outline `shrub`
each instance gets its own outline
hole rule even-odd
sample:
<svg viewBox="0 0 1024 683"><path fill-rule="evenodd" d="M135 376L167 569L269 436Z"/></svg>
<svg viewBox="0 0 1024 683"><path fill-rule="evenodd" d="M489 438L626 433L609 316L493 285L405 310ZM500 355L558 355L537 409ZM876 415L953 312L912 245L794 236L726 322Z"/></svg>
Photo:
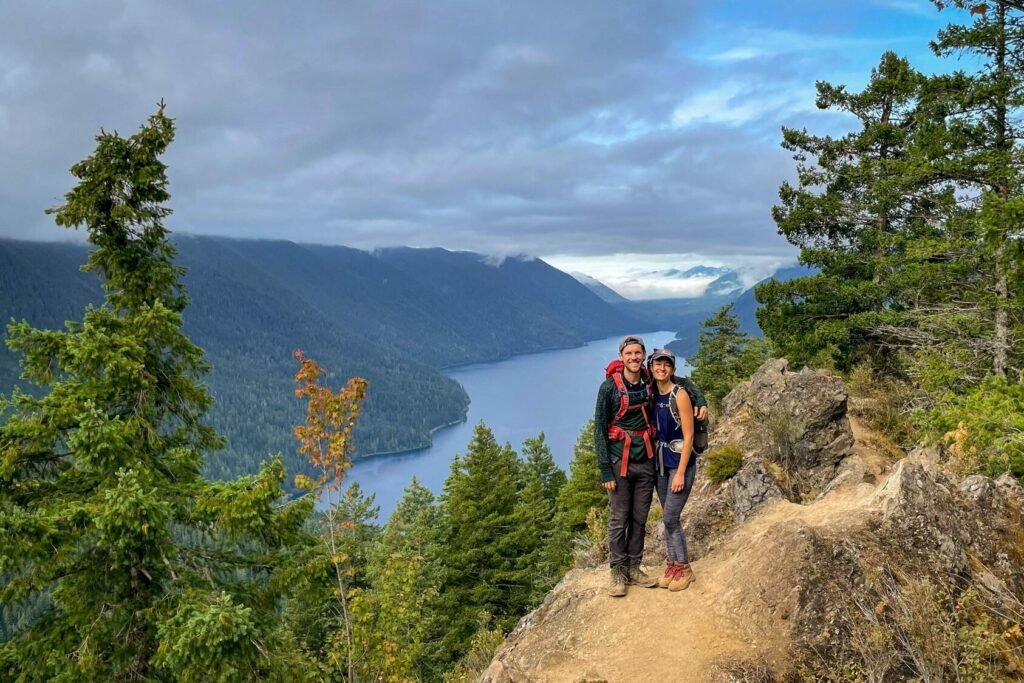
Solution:
<svg viewBox="0 0 1024 683"><path fill-rule="evenodd" d="M936 405L929 416L932 435L942 439L955 459L954 466L964 474L980 472L994 477L1008 471L1020 479L1024 479L1024 384L993 377L984 381L965 395L956 397L950 396Z"/></svg>
<svg viewBox="0 0 1024 683"><path fill-rule="evenodd" d="M743 465L743 455L739 448L732 444L727 444L708 453L705 457L707 461L706 474L711 481L719 483L735 475Z"/></svg>
<svg viewBox="0 0 1024 683"><path fill-rule="evenodd" d="M585 531L575 537L574 566L582 568L592 568L600 565L607 561L608 555L607 507L603 511L593 507L587 514Z"/></svg>
<svg viewBox="0 0 1024 683"><path fill-rule="evenodd" d="M920 431L914 419L916 412L929 403L929 397L909 383L898 378L882 375L874 370L870 364L862 363L852 370L848 378L848 387L853 400L850 407L861 416L869 427L882 433L904 448L914 445L920 438Z"/></svg>

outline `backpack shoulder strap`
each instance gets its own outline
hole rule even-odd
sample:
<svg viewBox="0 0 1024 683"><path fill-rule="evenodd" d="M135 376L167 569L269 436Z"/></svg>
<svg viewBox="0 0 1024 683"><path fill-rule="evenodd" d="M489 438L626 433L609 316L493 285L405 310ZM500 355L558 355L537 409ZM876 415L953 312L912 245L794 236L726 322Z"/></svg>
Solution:
<svg viewBox="0 0 1024 683"><path fill-rule="evenodd" d="M681 387L682 386L676 382L671 390L668 399L670 414L678 428L682 428L680 415L677 402L677 394Z"/></svg>
<svg viewBox="0 0 1024 683"><path fill-rule="evenodd" d="M625 386L623 375L621 372L616 372L611 375L619 395L619 405L616 413L611 422L611 425L615 425L624 416L628 409L629 405L629 396Z"/></svg>

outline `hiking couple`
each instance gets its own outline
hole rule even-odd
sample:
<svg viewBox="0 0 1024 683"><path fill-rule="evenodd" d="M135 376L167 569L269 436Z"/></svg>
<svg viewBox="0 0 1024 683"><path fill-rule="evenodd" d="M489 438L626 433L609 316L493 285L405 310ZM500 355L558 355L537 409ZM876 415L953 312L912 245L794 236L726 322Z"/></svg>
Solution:
<svg viewBox="0 0 1024 683"><path fill-rule="evenodd" d="M707 404L703 395L690 380L675 376L675 356L669 349L656 349L647 359L645 344L639 336L627 336L619 343L619 358L607 367L605 380L599 389L595 411L595 446L602 484L609 496L610 512L608 525L611 578L609 594L614 597L625 596L629 584L646 587L661 586L673 591L685 589L694 579L689 563L686 539L680 523L680 515L692 488L696 472L696 454L706 446L706 424ZM664 510L668 561L664 575L659 578L650 576L641 568L646 522L655 489Z"/></svg>

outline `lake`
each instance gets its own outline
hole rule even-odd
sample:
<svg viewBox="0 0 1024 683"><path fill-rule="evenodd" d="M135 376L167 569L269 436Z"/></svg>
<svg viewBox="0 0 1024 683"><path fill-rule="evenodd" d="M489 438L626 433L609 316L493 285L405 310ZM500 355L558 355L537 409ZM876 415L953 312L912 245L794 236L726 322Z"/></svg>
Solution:
<svg viewBox="0 0 1024 683"><path fill-rule="evenodd" d="M441 492L454 455L464 452L476 424L482 420L492 429L499 443L509 442L519 452L523 440L544 432L557 464L567 471L575 442L582 427L593 415L597 389L604 377L604 369L608 362L617 357L620 334L575 348L522 355L503 361L460 367L444 373L462 384L471 400L466 422L439 430L434 435L432 447L404 453L381 455L355 461L346 483L358 482L365 493L375 493L380 510L380 522L386 520L413 476L437 495ZM662 347L674 338L673 332L642 333L648 350ZM681 363L679 370L687 374L690 368Z"/></svg>

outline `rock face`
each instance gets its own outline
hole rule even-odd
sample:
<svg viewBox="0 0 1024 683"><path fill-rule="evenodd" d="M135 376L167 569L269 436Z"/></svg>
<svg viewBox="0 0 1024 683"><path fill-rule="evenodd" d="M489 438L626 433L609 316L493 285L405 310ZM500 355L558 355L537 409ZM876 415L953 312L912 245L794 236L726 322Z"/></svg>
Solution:
<svg viewBox="0 0 1024 683"><path fill-rule="evenodd" d="M847 415L848 394L841 379L830 374L805 368L797 372L790 371L786 359L772 359L761 366L748 381L735 388L723 401L723 418L715 428L715 443L733 443L740 447L746 458L779 462L790 472L799 473L809 486L820 488L832 478L840 461L849 454L854 441Z"/></svg>
<svg viewBox="0 0 1024 683"><path fill-rule="evenodd" d="M837 473L855 481L864 473L855 462L840 466L851 453L854 439L847 413L847 392L842 380L829 374L807 369L791 373L786 359L772 359L763 364L748 381L735 388L723 401L723 417L713 426L710 449L733 443L743 452L744 464L734 477L719 485L711 484L701 472L685 513L691 551L697 558L706 554L734 522L743 522L765 503L775 500L799 501L804 496L840 483Z"/></svg>
<svg viewBox="0 0 1024 683"><path fill-rule="evenodd" d="M758 507L771 499L783 499L785 495L774 476L767 468L761 459L754 459L745 464L734 478L732 492L734 517L737 522L742 522Z"/></svg>

